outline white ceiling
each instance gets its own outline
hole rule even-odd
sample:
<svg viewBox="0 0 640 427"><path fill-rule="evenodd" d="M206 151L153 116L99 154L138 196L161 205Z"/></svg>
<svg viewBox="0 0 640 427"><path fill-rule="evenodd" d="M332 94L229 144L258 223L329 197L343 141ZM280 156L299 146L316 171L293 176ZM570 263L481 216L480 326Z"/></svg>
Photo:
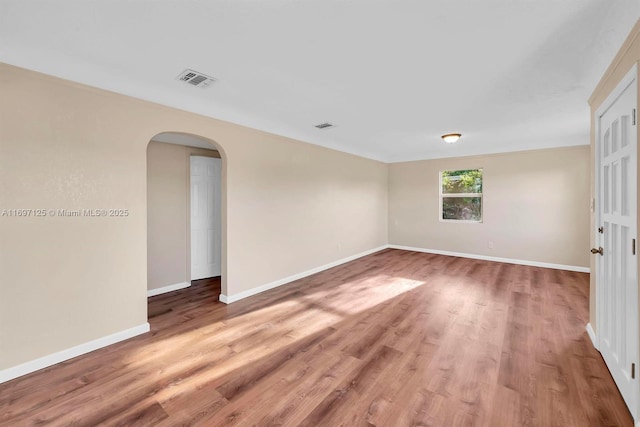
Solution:
<svg viewBox="0 0 640 427"><path fill-rule="evenodd" d="M174 107L388 162L589 144L589 114L587 99L640 14L639 0L351 0L110 0L72 0L48 1L0 0L0 61ZM218 81L207 89L195 88L175 79L187 67L215 77ZM455 131L464 133L458 145L445 145L438 136ZM337 125L334 129L318 130L313 126L327 120Z"/></svg>
<svg viewBox="0 0 640 427"><path fill-rule="evenodd" d="M192 147L202 148L204 149L215 150L216 148L211 144L205 140L189 134L185 134L170 132L164 132L154 136L152 140L157 142L161 142Z"/></svg>

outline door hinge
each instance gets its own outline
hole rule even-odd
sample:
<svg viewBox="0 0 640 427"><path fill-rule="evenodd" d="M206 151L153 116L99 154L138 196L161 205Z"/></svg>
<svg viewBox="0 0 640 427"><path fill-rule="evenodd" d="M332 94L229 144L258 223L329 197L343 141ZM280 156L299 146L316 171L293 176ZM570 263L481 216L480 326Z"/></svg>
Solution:
<svg viewBox="0 0 640 427"><path fill-rule="evenodd" d="M605 229L601 226L599 227L598 228L598 233L603 234L604 230Z"/></svg>
<svg viewBox="0 0 640 427"><path fill-rule="evenodd" d="M634 109L636 108L632 109L632 125L636 125L636 109Z"/></svg>
<svg viewBox="0 0 640 427"><path fill-rule="evenodd" d="M632 363L631 370L631 375L632 379L635 379L635 363Z"/></svg>
<svg viewBox="0 0 640 427"><path fill-rule="evenodd" d="M632 255L635 255L636 253L636 239L632 239Z"/></svg>

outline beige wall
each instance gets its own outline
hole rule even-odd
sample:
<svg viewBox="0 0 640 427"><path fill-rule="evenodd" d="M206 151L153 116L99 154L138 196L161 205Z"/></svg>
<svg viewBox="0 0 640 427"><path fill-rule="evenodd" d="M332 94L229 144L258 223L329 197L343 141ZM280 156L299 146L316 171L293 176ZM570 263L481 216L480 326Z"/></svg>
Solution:
<svg viewBox="0 0 640 427"><path fill-rule="evenodd" d="M387 165L339 152L54 78L0 63L0 207L5 208L79 209L129 209L128 217L0 217L0 370L146 323L147 278L147 144L159 132L183 132L202 136L216 142L223 159L223 250L223 292L230 296L385 244L387 240Z"/></svg>
<svg viewBox="0 0 640 427"><path fill-rule="evenodd" d="M189 228L189 182L190 156L221 157L217 151L151 141L147 149L147 288L151 290L190 281Z"/></svg>
<svg viewBox="0 0 640 427"><path fill-rule="evenodd" d="M595 199L595 142L596 138L594 117L597 110L622 79L630 70L635 65L640 61L640 19L630 33L594 91L589 100L589 104L591 108L591 158L590 162L591 178L591 194ZM590 324L597 334L596 311L596 260L593 256L590 261L591 270L590 291ZM591 246L595 248L595 235L598 225L595 224L595 214L591 214L590 238ZM637 173L638 187L640 190L640 173ZM638 98L640 101L640 84L638 84ZM638 142L640 145L640 132L638 132ZM640 164L640 151L637 164ZM637 227L640 231L640 220ZM640 205L636 211L640 212ZM640 258L639 260L639 272L640 270ZM640 196L637 201L640 203Z"/></svg>
<svg viewBox="0 0 640 427"><path fill-rule="evenodd" d="M389 174L389 240L391 244L437 250L582 267L588 267L589 187L589 146L576 147L458 158L430 160L391 164ZM483 168L483 223L456 223L439 221L439 171L444 170ZM493 242L493 249L489 249L489 242Z"/></svg>

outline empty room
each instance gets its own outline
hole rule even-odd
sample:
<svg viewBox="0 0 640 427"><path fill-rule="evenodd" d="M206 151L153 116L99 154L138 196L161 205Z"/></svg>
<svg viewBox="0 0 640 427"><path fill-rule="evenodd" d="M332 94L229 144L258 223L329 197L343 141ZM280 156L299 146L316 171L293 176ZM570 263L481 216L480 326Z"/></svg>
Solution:
<svg viewBox="0 0 640 427"><path fill-rule="evenodd" d="M640 68L640 4L637 0L339 1L333 0L37 1L0 0L0 426L541 426L640 426L640 331L638 283L638 104Z"/></svg>

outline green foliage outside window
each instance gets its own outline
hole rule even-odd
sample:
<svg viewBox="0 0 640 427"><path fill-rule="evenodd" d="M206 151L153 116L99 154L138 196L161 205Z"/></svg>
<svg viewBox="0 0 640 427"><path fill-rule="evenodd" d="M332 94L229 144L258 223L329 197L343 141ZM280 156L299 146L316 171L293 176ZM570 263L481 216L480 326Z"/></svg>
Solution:
<svg viewBox="0 0 640 427"><path fill-rule="evenodd" d="M441 199L442 205L442 219L447 220L482 221L482 169L472 169L469 170L443 171L441 176L442 188L442 195Z"/></svg>
<svg viewBox="0 0 640 427"><path fill-rule="evenodd" d="M476 193L474 194L482 193L482 169L474 169L470 170L442 171L442 194L463 193Z"/></svg>

